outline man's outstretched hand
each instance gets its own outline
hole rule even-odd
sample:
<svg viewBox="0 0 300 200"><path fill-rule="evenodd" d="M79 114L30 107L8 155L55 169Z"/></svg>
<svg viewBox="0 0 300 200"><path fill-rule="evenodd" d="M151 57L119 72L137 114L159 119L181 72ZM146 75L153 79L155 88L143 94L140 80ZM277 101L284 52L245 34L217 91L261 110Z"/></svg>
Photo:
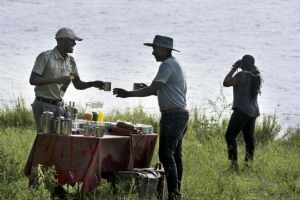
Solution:
<svg viewBox="0 0 300 200"><path fill-rule="evenodd" d="M113 90L113 94L117 96L115 97L119 97L124 98L130 97L130 92L120 88L114 88Z"/></svg>
<svg viewBox="0 0 300 200"><path fill-rule="evenodd" d="M94 87L99 88L97 89L103 90L104 88L104 82L102 81L94 81Z"/></svg>

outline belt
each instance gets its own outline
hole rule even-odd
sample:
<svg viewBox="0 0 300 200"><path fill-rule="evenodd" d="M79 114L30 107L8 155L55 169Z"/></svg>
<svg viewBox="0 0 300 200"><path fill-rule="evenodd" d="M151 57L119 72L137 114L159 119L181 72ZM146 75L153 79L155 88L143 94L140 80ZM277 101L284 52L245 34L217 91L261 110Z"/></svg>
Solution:
<svg viewBox="0 0 300 200"><path fill-rule="evenodd" d="M170 109L163 110L162 109L161 114L164 114L172 112L187 112L189 111L184 108L172 108Z"/></svg>
<svg viewBox="0 0 300 200"><path fill-rule="evenodd" d="M61 100L56 100L48 99L40 97L36 97L36 100L41 102L50 104L55 105L57 105L57 103L63 101Z"/></svg>

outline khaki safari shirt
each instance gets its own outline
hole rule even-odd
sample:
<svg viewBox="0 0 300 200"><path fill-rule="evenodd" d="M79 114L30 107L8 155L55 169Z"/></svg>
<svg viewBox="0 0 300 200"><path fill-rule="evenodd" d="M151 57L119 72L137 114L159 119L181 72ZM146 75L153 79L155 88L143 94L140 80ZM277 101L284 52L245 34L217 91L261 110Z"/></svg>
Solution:
<svg viewBox="0 0 300 200"><path fill-rule="evenodd" d="M40 75L44 78L57 78L63 76L69 76L71 73L78 77L78 72L75 61L73 57L69 55L64 59L60 54L56 46L54 49L45 51L38 55L38 56L33 67L32 72L36 73ZM49 84L35 87L35 93L36 97L40 97L53 100L61 100L66 92L62 90L63 84L59 84L53 83L54 84Z"/></svg>

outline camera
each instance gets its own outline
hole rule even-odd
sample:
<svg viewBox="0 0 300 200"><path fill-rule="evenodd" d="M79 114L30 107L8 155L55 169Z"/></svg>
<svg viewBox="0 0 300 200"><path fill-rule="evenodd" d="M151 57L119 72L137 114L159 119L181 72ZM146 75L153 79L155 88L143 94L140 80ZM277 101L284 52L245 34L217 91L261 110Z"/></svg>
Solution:
<svg viewBox="0 0 300 200"><path fill-rule="evenodd" d="M238 60L234 63L234 67L241 68L242 60L240 59Z"/></svg>

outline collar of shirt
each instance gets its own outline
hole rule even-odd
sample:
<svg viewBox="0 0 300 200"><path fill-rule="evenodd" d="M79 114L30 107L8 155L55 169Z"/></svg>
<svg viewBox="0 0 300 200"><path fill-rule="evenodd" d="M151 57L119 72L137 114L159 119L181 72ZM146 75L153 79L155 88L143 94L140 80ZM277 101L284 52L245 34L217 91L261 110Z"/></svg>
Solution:
<svg viewBox="0 0 300 200"><path fill-rule="evenodd" d="M53 50L54 54L56 59L60 59L65 60L69 59L70 56L67 54L66 58L63 58L58 50L57 45Z"/></svg>

